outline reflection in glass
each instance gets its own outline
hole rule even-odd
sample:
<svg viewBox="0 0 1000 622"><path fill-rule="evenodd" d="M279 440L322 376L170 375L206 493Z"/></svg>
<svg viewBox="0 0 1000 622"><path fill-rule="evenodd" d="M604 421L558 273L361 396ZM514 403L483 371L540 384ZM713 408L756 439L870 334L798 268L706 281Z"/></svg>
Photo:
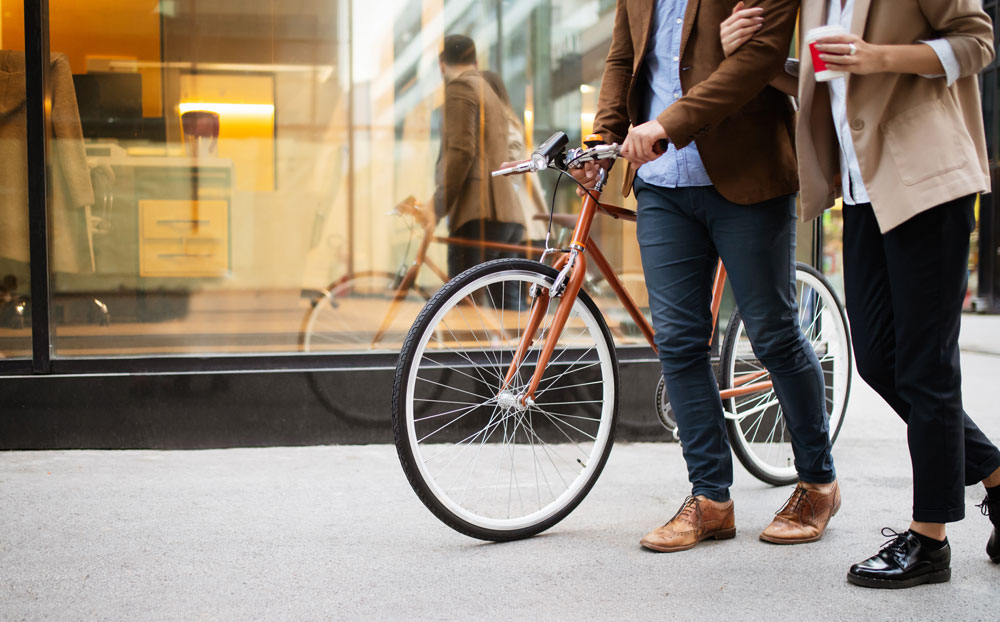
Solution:
<svg viewBox="0 0 1000 622"><path fill-rule="evenodd" d="M53 71L54 123L71 129L51 137L52 171L64 175L50 197L54 343L56 356L397 351L420 309L449 276L486 259L502 256L537 257L549 226L543 212L573 213L579 205L568 183L556 190L554 176L525 178L505 189L493 185L487 173L503 159L522 158L554 130L565 130L576 143L591 130L615 2L578 3L567 0L389 0L371 12L352 0L319 0L259 5L224 1L96 0L90 3L50 0L50 47L63 68ZM472 139L456 141L471 156L493 149L451 193L465 196L472 218L441 202L449 147L449 92L440 61L446 38L454 34L475 42L464 61L474 93ZM640 305L646 301L632 225L599 218L592 232ZM595 277L591 285L619 343L642 343L632 324ZM22 41L20 3L4 3L3 44ZM558 244L568 222L552 226L552 244ZM491 129L478 128L480 112L489 117Z"/></svg>
<svg viewBox="0 0 1000 622"><path fill-rule="evenodd" d="M23 22L12 21L11 17L0 12L0 358L22 358L30 356L31 349L30 326L30 289L27 184L25 59L23 37Z"/></svg>

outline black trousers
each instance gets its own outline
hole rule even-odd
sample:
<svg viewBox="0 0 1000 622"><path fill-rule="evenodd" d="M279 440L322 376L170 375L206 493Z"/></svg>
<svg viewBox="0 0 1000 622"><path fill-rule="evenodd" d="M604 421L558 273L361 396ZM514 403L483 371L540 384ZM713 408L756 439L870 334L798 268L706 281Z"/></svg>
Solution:
<svg viewBox="0 0 1000 622"><path fill-rule="evenodd" d="M452 237L476 241L495 242L510 244L523 244L525 228L523 224L477 219L463 224L450 234ZM477 246L470 246L451 244L448 248L448 269L449 277L453 278L467 269L487 261L504 258L513 258L524 257L523 253L517 251L493 249ZM502 297L505 308L517 308L523 305L525 300L522 292L489 286L498 302Z"/></svg>
<svg viewBox="0 0 1000 622"><path fill-rule="evenodd" d="M846 301L858 371L907 424L907 437L913 472L913 520L945 524L964 518L964 486L978 483L1000 466L1000 452L964 411L962 403L960 362L958 341L963 298L966 292L970 234L974 227L975 196L968 196L927 210L886 233L880 233L871 203L844 207L844 256Z"/></svg>
<svg viewBox="0 0 1000 622"><path fill-rule="evenodd" d="M525 228L522 224L478 219L466 222L450 233L451 237L476 241L497 242L509 244L522 244ZM491 249L475 246L468 246L451 244L448 248L448 269L449 277L454 277L469 268L484 262L501 258L514 258L523 256L520 252L514 251Z"/></svg>

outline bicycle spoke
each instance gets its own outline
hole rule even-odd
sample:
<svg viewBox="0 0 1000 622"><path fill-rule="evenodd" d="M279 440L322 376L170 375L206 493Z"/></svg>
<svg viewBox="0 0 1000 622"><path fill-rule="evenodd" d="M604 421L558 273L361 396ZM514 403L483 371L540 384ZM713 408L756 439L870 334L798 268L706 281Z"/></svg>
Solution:
<svg viewBox="0 0 1000 622"><path fill-rule="evenodd" d="M462 419L475 410L473 409L467 409L467 411L458 416L446 424L440 427L433 432L424 436L424 437L418 440L418 442L422 442L446 428L451 426L456 422Z"/></svg>
<svg viewBox="0 0 1000 622"><path fill-rule="evenodd" d="M418 376L417 375L416 379L427 383L446 388L447 389L460 392L469 395L488 401L494 398L485 396L475 393L447 385Z"/></svg>

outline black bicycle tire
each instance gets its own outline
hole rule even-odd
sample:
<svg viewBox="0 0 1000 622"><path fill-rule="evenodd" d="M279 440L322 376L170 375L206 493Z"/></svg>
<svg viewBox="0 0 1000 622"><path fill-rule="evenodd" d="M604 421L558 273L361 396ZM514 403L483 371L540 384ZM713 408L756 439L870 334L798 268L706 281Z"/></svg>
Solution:
<svg viewBox="0 0 1000 622"><path fill-rule="evenodd" d="M848 370L842 410L836 429L831 435L831 446L835 443L843 426L849 402L853 367L853 354L851 338L846 312L842 302L832 286L822 273L807 264L796 262L796 271L803 271L808 273L819 281L828 292L836 303L838 312L845 328L847 344L847 362ZM760 468L737 437L742 435L735 420L726 419L726 429L733 452L744 468L760 481L776 486L785 486L796 482L798 477L778 478L767 473ZM732 381L727 372L731 367L730 360L735 354L735 342L737 329L742 320L738 307L733 308L723 343L719 372L721 391L732 387Z"/></svg>
<svg viewBox="0 0 1000 622"><path fill-rule="evenodd" d="M531 260L514 258L494 260L472 267L451 280L433 296L418 316L402 347L393 385L392 414L393 433L398 456L406 478L419 499L437 518L457 532L476 539L498 542L519 540L539 534L560 522L580 504L590 491L602 472L612 448L619 414L620 388L618 361L613 339L601 313L590 297L582 289L578 298L594 316L609 347L615 391L608 440L592 476L573 500L552 516L537 524L515 530L494 530L472 524L456 516L444 506L430 490L414 463L416 459L407 434L401 405L405 402L404 389L413 363L414 349L430 321L452 294L470 282L483 276L506 270L534 271L554 281L558 273L548 265Z"/></svg>

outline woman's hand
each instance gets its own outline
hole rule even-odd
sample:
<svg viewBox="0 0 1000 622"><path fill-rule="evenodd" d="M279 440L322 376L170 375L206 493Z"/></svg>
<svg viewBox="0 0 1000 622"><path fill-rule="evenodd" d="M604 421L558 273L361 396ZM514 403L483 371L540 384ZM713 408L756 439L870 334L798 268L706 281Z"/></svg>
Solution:
<svg viewBox="0 0 1000 622"><path fill-rule="evenodd" d="M884 72L888 70L886 63L886 50L888 46L884 46L867 43L859 36L852 34L846 34L822 38L816 44L817 50L821 52L820 58L827 63L828 69L862 75Z"/></svg>
<svg viewBox="0 0 1000 622"><path fill-rule="evenodd" d="M756 34L763 27L763 9L759 7L746 9L744 4L741 0L734 8L732 14L720 25L720 37L725 57L729 56Z"/></svg>

